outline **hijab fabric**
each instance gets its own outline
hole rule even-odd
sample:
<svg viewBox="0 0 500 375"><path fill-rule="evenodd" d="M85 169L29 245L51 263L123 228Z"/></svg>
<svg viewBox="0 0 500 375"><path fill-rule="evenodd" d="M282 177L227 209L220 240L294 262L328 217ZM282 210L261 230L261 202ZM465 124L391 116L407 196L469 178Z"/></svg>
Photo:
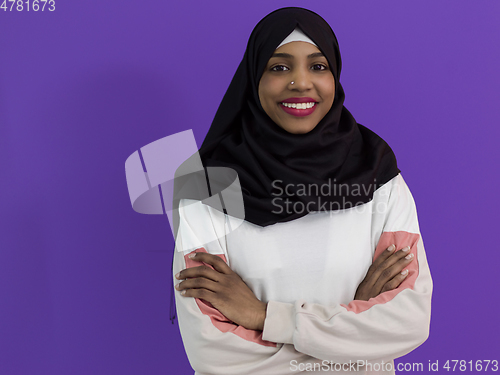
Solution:
<svg viewBox="0 0 500 375"><path fill-rule="evenodd" d="M397 175L399 171L394 154L385 141L364 126L357 124L353 116L343 105L345 97L344 91L339 81L341 70L341 58L337 38L326 21L314 12L301 8L289 7L276 10L268 15L258 23L251 34L242 60L220 105L199 152L204 167L227 167L235 170L242 188L245 220L262 227L281 222L287 222L317 211L333 211L346 209L371 201L375 190ZM259 81L270 58L275 50L297 27L315 43L326 58L335 80L335 98L330 110L314 129L305 134L295 134L289 133L273 122L261 106L258 94Z"/></svg>

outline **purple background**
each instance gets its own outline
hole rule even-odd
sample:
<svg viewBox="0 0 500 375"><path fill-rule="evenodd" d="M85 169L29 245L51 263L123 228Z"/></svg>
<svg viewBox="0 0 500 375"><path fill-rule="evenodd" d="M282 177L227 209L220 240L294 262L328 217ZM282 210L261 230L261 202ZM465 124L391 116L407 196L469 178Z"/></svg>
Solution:
<svg viewBox="0 0 500 375"><path fill-rule="evenodd" d="M200 144L242 56L251 30L264 15L282 6L304 6L319 13L331 24L340 42L344 68L341 80L346 93L346 106L360 122L381 135L394 149L403 174L416 200L421 228L435 285L430 339L399 362L423 362L452 359L499 359L498 287L499 246L494 239L498 232L499 90L500 1L347 1L187 1L56 1L56 12L0 12L0 374L192 374L177 327L168 321L171 249L174 243L165 216L141 215L132 211L125 181L124 161L139 148L162 137L191 128Z"/></svg>

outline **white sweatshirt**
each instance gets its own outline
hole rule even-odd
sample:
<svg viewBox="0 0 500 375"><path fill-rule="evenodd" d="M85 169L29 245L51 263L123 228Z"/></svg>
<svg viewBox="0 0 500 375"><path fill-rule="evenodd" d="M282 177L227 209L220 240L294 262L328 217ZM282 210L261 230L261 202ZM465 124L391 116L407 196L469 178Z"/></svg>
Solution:
<svg viewBox="0 0 500 375"><path fill-rule="evenodd" d="M180 219L174 259L174 273L200 264L186 257L193 251L205 251L220 256L245 282L261 301L268 303L263 332L249 330L230 322L218 311L203 301L175 293L180 330L188 357L196 375L270 375L303 373L368 374L395 374L393 359L405 355L425 341L429 331L432 282L420 233L414 200L402 176L398 175L375 192L373 200L361 206L339 211L311 213L293 221L262 227L236 219L199 202L182 199L179 209ZM409 245L416 258L408 266L409 274L399 287L366 301L353 301L356 290L374 259L391 244L395 244L397 251ZM204 238L218 238L207 243L202 242Z"/></svg>

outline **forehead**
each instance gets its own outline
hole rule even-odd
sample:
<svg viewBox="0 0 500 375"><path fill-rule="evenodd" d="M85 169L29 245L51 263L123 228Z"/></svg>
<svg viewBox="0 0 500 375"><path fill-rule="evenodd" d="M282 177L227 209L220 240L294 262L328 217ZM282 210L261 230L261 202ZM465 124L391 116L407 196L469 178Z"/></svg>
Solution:
<svg viewBox="0 0 500 375"><path fill-rule="evenodd" d="M296 41L285 44L274 51L275 54L284 53L299 57L307 56L311 54L321 52L316 46L310 43L301 41Z"/></svg>

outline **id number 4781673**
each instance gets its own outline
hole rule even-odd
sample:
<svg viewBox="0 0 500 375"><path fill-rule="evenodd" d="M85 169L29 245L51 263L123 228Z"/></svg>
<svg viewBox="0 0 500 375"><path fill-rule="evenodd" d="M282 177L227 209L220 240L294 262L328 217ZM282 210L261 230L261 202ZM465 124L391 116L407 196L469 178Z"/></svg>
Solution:
<svg viewBox="0 0 500 375"><path fill-rule="evenodd" d="M21 12L22 11L28 12L32 11L34 12L55 11L55 0L3 0L0 6L0 10L12 12L13 11Z"/></svg>

